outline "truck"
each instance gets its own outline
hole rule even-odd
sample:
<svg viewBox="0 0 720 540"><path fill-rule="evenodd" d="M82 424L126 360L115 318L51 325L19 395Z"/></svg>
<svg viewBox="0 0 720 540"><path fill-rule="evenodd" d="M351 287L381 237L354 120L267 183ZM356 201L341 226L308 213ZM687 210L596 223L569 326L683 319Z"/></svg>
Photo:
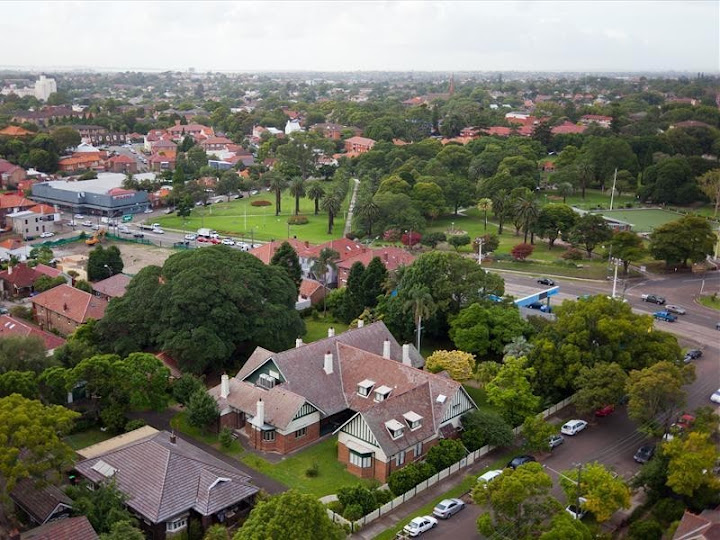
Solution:
<svg viewBox="0 0 720 540"><path fill-rule="evenodd" d="M218 239L219 237L217 231L207 228L201 228L197 230L197 237L211 238Z"/></svg>

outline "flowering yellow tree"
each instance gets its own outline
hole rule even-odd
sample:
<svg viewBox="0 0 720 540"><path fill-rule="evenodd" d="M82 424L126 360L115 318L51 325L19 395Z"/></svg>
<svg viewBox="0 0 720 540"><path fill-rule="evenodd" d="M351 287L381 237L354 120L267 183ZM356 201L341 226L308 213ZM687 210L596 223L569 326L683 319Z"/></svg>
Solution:
<svg viewBox="0 0 720 540"><path fill-rule="evenodd" d="M469 353L457 350L452 351L442 350L438 350L426 359L426 368L431 372L436 373L445 370L455 380L461 381L471 378L475 364L475 356Z"/></svg>

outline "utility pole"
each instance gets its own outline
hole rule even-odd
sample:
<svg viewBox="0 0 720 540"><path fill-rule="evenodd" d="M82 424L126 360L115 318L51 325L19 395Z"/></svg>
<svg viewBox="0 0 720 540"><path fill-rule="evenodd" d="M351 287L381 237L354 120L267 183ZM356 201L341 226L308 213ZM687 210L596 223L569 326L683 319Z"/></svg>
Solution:
<svg viewBox="0 0 720 540"><path fill-rule="evenodd" d="M577 479L577 498L576 503L577 511L579 514L581 507L580 501L581 497L581 479L582 467L582 463L577 463L578 472Z"/></svg>
<svg viewBox="0 0 720 540"><path fill-rule="evenodd" d="M617 168L615 168L613 184L611 192L610 210L613 210L613 205L615 188L616 184L617 176Z"/></svg>
<svg viewBox="0 0 720 540"><path fill-rule="evenodd" d="M483 239L482 237L478 237L477 236L476 241L478 245L478 264L480 267L482 260L482 251Z"/></svg>
<svg viewBox="0 0 720 540"><path fill-rule="evenodd" d="M615 299L616 297L617 281L618 269L620 262L620 260L616 258L613 259L614 267L614 276L613 281L612 298Z"/></svg>

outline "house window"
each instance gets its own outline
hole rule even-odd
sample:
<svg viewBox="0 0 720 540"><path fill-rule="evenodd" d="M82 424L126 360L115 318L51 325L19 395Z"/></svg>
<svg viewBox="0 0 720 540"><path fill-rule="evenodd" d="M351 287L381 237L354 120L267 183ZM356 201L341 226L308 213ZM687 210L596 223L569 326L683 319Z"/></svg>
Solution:
<svg viewBox="0 0 720 540"><path fill-rule="evenodd" d="M372 466L372 453L360 453L350 450L349 456L350 464L354 465L360 468L368 468Z"/></svg>
<svg viewBox="0 0 720 540"><path fill-rule="evenodd" d="M416 444L413 448L413 450L414 458L418 458L422 453L423 443L421 442Z"/></svg>
<svg viewBox="0 0 720 540"><path fill-rule="evenodd" d="M403 434L404 428L403 424L394 419L385 422L386 428L393 440L400 438Z"/></svg>
<svg viewBox="0 0 720 540"><path fill-rule="evenodd" d="M303 437L307 435L307 428L305 427L295 431L295 439Z"/></svg>
<svg viewBox="0 0 720 540"><path fill-rule="evenodd" d="M407 424L411 431L414 431L422 426L422 418L423 417L412 411L402 414Z"/></svg>
<svg viewBox="0 0 720 540"><path fill-rule="evenodd" d="M187 526L187 515L173 521L166 522L166 532L174 532L183 529Z"/></svg>
<svg viewBox="0 0 720 540"><path fill-rule="evenodd" d="M375 396L374 401L379 402L386 400L389 396L392 390L390 387L384 385L377 388L375 392Z"/></svg>
<svg viewBox="0 0 720 540"><path fill-rule="evenodd" d="M265 441L275 441L275 430L267 430L262 432L262 440Z"/></svg>
<svg viewBox="0 0 720 540"><path fill-rule="evenodd" d="M365 379L358 384L357 390L357 394L362 397L368 397L373 388L376 382L368 379Z"/></svg>
<svg viewBox="0 0 720 540"><path fill-rule="evenodd" d="M395 463L398 467L404 464L405 460L405 451L402 451L395 455Z"/></svg>

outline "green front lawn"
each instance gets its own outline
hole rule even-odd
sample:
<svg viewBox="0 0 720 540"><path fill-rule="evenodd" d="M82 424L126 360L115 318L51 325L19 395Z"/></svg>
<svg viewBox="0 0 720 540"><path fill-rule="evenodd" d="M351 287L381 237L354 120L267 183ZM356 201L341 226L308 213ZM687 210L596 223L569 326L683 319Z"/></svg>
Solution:
<svg viewBox="0 0 720 540"><path fill-rule="evenodd" d="M720 298L716 295L711 295L709 296L702 296L698 298L698 302L703 306L717 310L720 310Z"/></svg>
<svg viewBox="0 0 720 540"><path fill-rule="evenodd" d="M369 485L371 481L360 479L346 471L345 466L337 460L337 438L333 436L326 439L284 459L278 463L271 463L256 454L247 452L239 458L242 462L264 474L292 488L319 498L328 495L337 493L338 489L344 486L360 483ZM316 464L320 473L315 477L308 477L305 472Z"/></svg>
<svg viewBox="0 0 720 540"><path fill-rule="evenodd" d="M343 204L341 214L335 217L332 235L327 234L327 214L321 211L316 217L314 213L314 202L306 197L300 198L300 214L307 217L309 221L306 225L288 225L287 219L294 214L295 198L284 192L281 201L281 215L275 216L275 197L273 193L264 191L255 196L223 203L219 203L204 207L195 207L188 218L184 219L175 215L161 217L156 219L163 227L180 230L194 231L201 227L215 229L221 234L229 235L243 240L256 239L265 241L295 237L315 243L322 243L332 239L342 237L347 209L352 191L350 190ZM271 202L270 206L254 207L250 203L257 200L265 200Z"/></svg>
<svg viewBox="0 0 720 540"><path fill-rule="evenodd" d="M306 333L302 340L306 343L311 343L327 337L329 328L334 327L336 335L346 331L349 327L349 325L338 322L334 322L329 316L326 320L321 317L318 321L311 318L304 319L306 328ZM322 305L317 307L322 310Z"/></svg>
<svg viewBox="0 0 720 540"><path fill-rule="evenodd" d="M217 434L203 431L189 424L187 411L182 411L173 417L170 423L172 428L193 438L211 446L224 453L232 457L238 458L244 451L241 444L237 441L233 440L229 448L224 448L219 442Z"/></svg>
<svg viewBox="0 0 720 540"><path fill-rule="evenodd" d="M64 438L64 441L74 450L79 450L100 442L110 439L115 435L109 432L104 432L97 428L93 428L87 430L69 435Z"/></svg>

